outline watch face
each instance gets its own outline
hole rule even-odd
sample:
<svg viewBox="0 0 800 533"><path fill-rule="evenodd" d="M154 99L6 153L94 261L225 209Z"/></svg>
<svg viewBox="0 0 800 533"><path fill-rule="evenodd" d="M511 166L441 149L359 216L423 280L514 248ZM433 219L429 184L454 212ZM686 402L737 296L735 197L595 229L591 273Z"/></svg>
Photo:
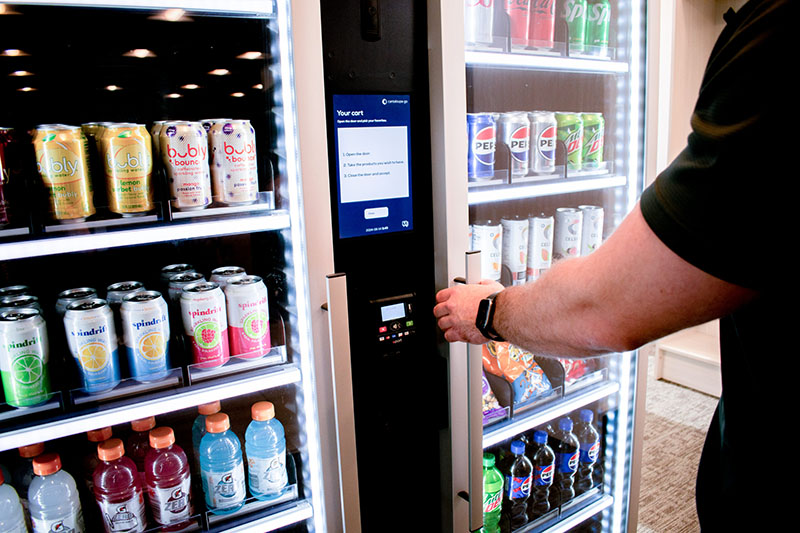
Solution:
<svg viewBox="0 0 800 533"><path fill-rule="evenodd" d="M482 334L486 335L489 324L490 316L489 312L491 308L492 301L488 299L484 299L480 301L478 311L476 317L476 326Z"/></svg>

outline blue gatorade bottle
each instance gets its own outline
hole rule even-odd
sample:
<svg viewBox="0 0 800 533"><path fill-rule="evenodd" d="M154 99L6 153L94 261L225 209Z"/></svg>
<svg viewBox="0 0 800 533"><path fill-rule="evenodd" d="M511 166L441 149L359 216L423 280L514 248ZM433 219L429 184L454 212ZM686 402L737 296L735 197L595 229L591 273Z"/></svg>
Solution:
<svg viewBox="0 0 800 533"><path fill-rule="evenodd" d="M199 460L201 472L202 486L205 496L206 505L209 511L215 514L225 514L233 512L241 508L246 497L245 478L241 445L239 439L230 429L230 423L228 415L222 412L209 415L206 419L206 434L201 438L199 453Z"/></svg>
<svg viewBox="0 0 800 533"><path fill-rule="evenodd" d="M262 401L252 405L251 410L252 421L248 426L245 436L245 448L247 457L249 486L251 494L258 499L265 500L273 499L279 496L288 483L288 477L286 467L286 449L284 427L275 417L274 405L270 402Z"/></svg>

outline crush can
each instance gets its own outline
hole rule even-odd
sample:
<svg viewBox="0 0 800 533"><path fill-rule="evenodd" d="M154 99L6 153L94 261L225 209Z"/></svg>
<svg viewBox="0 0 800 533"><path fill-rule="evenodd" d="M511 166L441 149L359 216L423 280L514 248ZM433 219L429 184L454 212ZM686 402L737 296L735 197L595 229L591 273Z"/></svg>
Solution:
<svg viewBox="0 0 800 533"><path fill-rule="evenodd" d="M602 244L604 223L604 211L602 207L589 205L582 205L578 207L583 212L583 218L581 244L581 256L585 256L594 251Z"/></svg>
<svg viewBox="0 0 800 533"><path fill-rule="evenodd" d="M213 269L210 276L209 281L219 284L221 288L224 288L228 281L233 278L239 276L246 275L246 272L244 268L239 266L224 266Z"/></svg>
<svg viewBox="0 0 800 533"><path fill-rule="evenodd" d="M30 407L47 401L51 392L48 364L49 360L49 346L45 322L39 310L31 308L21 308L0 312L0 368L5 402L14 407Z"/></svg>
<svg viewBox="0 0 800 533"><path fill-rule="evenodd" d="M481 277L484 279L489 279L500 282L501 277L502 253L502 245L503 237L501 224L490 221L481 221L472 225L472 236L471 247L472 251L481 251Z"/></svg>
<svg viewBox="0 0 800 533"><path fill-rule="evenodd" d="M212 193L209 167L207 134L200 122L182 121L166 123L162 128L159 139L160 145L159 150L170 187L171 203L172 207L180 211L204 209L211 204Z"/></svg>
<svg viewBox="0 0 800 533"><path fill-rule="evenodd" d="M226 302L224 294L219 284L212 282L197 282L184 287L181 296L181 313L184 330L192 355L191 361L198 368L205 369L218 367L227 363L230 357L227 324Z"/></svg>
<svg viewBox="0 0 800 533"><path fill-rule="evenodd" d="M219 121L212 125L208 131L211 176L214 196L216 201L224 205L241 205L254 203L258 198L258 164L256 150L255 131L249 120Z"/></svg>
<svg viewBox="0 0 800 533"><path fill-rule="evenodd" d="M529 20L530 10L530 2L527 0L520 1L516 0L500 0L504 2L504 7L509 19L511 44L514 47L527 47L528 43Z"/></svg>
<svg viewBox="0 0 800 533"><path fill-rule="evenodd" d="M609 31L611 16L611 6L609 0L590 0L588 3L588 8L586 32L586 51L593 55L604 56L608 55L609 35Z"/></svg>
<svg viewBox="0 0 800 533"><path fill-rule="evenodd" d="M123 216L133 216L142 215L154 210L153 156L151 135L143 125L130 123L118 123L107 127L98 143L98 149L103 161L107 196L110 211Z"/></svg>
<svg viewBox="0 0 800 533"><path fill-rule="evenodd" d="M556 209L554 225L553 259L556 261L579 256L581 249L583 214L580 209L563 207Z"/></svg>
<svg viewBox="0 0 800 533"><path fill-rule="evenodd" d="M539 0L535 1L531 0L529 25L528 34L528 46L537 49L552 49L554 45L555 21L555 0Z"/></svg>
<svg viewBox="0 0 800 533"><path fill-rule="evenodd" d="M468 178L473 181L490 179L494 177L496 134L496 122L495 115L491 113L467 113L468 144Z"/></svg>
<svg viewBox="0 0 800 533"><path fill-rule="evenodd" d="M84 390L89 393L98 393L112 389L120 383L120 371L117 338L113 316L106 300L98 298L91 298L72 302L67 306L64 322L69 349L77 364L82 380Z"/></svg>
<svg viewBox="0 0 800 533"><path fill-rule="evenodd" d="M166 377L170 367L169 349L170 345L170 329L167 305L160 292L147 290L129 294L124 298L120 309L125 342L125 346L131 377L138 382L148 382L157 381Z"/></svg>
<svg viewBox="0 0 800 533"><path fill-rule="evenodd" d="M602 164L603 160L604 138L605 121L602 113L582 113L581 116L583 123L583 136L582 159L582 164L584 168L591 169L599 168Z"/></svg>
<svg viewBox="0 0 800 533"><path fill-rule="evenodd" d="M557 123L557 137L558 141L564 143L566 152L567 168L573 171L580 171L582 167L583 133L583 122L580 114L568 112L555 112Z"/></svg>
<svg viewBox="0 0 800 533"><path fill-rule="evenodd" d="M558 124L556 118L555 113L548 111L534 111L529 113L529 118L531 127L530 132L530 143L529 164L532 171L538 174L551 174L555 172L556 162L556 145Z"/></svg>
<svg viewBox="0 0 800 533"><path fill-rule="evenodd" d="M493 43L493 0L467 0L464 6L464 18L465 38L466 44L489 45Z"/></svg>
<svg viewBox="0 0 800 533"><path fill-rule="evenodd" d="M261 277L252 275L243 275L229 279L224 288L226 298L229 336L231 355L251 359L256 359L264 356L271 348L269 322L269 313L267 288Z"/></svg>
<svg viewBox="0 0 800 533"><path fill-rule="evenodd" d="M527 282L536 281L545 272L551 267L552 262L554 217L542 215L529 217L528 222L529 226L528 237L529 237L526 276Z"/></svg>
<svg viewBox="0 0 800 533"><path fill-rule="evenodd" d="M561 19L566 22L568 33L568 48L570 53L583 53L585 49L587 14L587 0L564 0L562 6Z"/></svg>
<svg viewBox="0 0 800 533"><path fill-rule="evenodd" d="M502 277L504 284L513 285L520 285L526 282L527 255L528 251L528 235L529 227L527 218L502 218L501 222L502 230Z"/></svg>
<svg viewBox="0 0 800 533"><path fill-rule="evenodd" d="M511 176L523 176L527 175L529 167L529 157L530 123L527 112L511 112L500 114L497 121L497 136L500 140L507 148L509 152L509 171Z"/></svg>

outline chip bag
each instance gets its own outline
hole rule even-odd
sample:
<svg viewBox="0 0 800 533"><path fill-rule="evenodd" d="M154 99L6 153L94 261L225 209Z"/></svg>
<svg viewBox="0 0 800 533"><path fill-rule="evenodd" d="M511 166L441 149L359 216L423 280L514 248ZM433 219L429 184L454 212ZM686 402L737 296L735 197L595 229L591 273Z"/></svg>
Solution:
<svg viewBox="0 0 800 533"><path fill-rule="evenodd" d="M496 419L504 417L506 413L505 409L501 406L492 390L484 372L482 372L482 400L483 422L484 425Z"/></svg>
<svg viewBox="0 0 800 533"><path fill-rule="evenodd" d="M552 388L549 380L539 365L535 362L533 354L510 343L491 341L483 346L483 364L486 371L502 377L511 384L513 391L514 404L521 404L535 399L550 392Z"/></svg>

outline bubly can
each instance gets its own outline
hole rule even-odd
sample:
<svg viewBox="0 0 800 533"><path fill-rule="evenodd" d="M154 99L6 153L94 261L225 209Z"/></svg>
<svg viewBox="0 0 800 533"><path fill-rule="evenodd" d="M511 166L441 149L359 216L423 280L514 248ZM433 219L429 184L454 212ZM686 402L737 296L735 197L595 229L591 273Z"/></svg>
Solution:
<svg viewBox="0 0 800 533"><path fill-rule="evenodd" d="M528 282L535 281L552 266L553 246L553 233L554 217L542 215L529 217L528 249L526 279Z"/></svg>
<svg viewBox="0 0 800 533"><path fill-rule="evenodd" d="M140 382L152 382L165 378L170 368L169 351L170 329L167 305L160 292L147 290L128 294L123 300L120 309L125 342L125 346L131 377Z"/></svg>
<svg viewBox="0 0 800 533"><path fill-rule="evenodd" d="M604 134L605 122L602 113L582 113L583 129L582 164L584 168L599 168L603 162Z"/></svg>
<svg viewBox="0 0 800 533"><path fill-rule="evenodd" d="M482 44L484 45L493 43L493 10L494 8L492 0L470 0L465 3L464 8L464 17L465 39L466 43L471 44Z"/></svg>
<svg viewBox="0 0 800 533"><path fill-rule="evenodd" d="M21 295L5 296L0 297L0 310L5 310L25 308L34 308L43 313L43 309L37 296L29 294L19 294Z"/></svg>
<svg viewBox="0 0 800 533"><path fill-rule="evenodd" d="M529 168L529 157L530 123L527 112L510 112L500 114L497 123L497 136L501 142L505 144L510 154L510 166L509 171L511 176L523 176L527 175Z"/></svg>
<svg viewBox="0 0 800 533"><path fill-rule="evenodd" d="M503 237L501 224L490 221L478 222L472 225L472 241L471 245L472 251L481 251L481 277L484 279L490 279L496 281L500 281L501 277L502 253L502 245Z"/></svg>
<svg viewBox="0 0 800 533"><path fill-rule="evenodd" d="M556 161L557 122L555 113L547 111L534 111L529 113L530 127L530 147L529 164L532 171L538 174L550 174L555 173Z"/></svg>
<svg viewBox="0 0 800 533"><path fill-rule="evenodd" d="M225 364L230 359L227 326L227 317L225 296L219 284L212 282L197 282L184 287L181 297L181 313L185 335L191 347L192 361L196 367L205 369L217 367Z"/></svg>
<svg viewBox="0 0 800 533"><path fill-rule="evenodd" d="M112 313L105 299L91 298L76 301L68 304L64 318L64 322L69 349L77 364L82 378L84 390L90 393L98 393L112 389L120 383L120 372L117 337Z"/></svg>
<svg viewBox="0 0 800 533"><path fill-rule="evenodd" d="M222 266L224 267L219 267L212 270L209 281L214 282L219 284L221 288L224 288L230 278L245 275L246 273L245 268L238 266Z"/></svg>
<svg viewBox="0 0 800 533"><path fill-rule="evenodd" d="M5 402L14 407L28 407L44 403L48 399L51 392L48 364L49 360L49 346L45 322L39 310L32 308L21 308L0 312L0 372L4 394Z"/></svg>
<svg viewBox="0 0 800 533"><path fill-rule="evenodd" d="M224 288L227 306L228 329L230 341L230 349L231 355L251 359L261 358L271 350L270 338L268 296L266 287L261 277L252 275L243 275L229 279Z"/></svg>
<svg viewBox="0 0 800 533"><path fill-rule="evenodd" d="M97 293L96 289L88 287L81 287L63 291L58 295L55 307L58 315L63 317L69 304L84 299L97 297Z"/></svg>
<svg viewBox="0 0 800 533"><path fill-rule="evenodd" d="M578 171L582 169L583 135L583 121L580 113L562 112L555 112L557 124L557 139L565 145L567 164L568 170Z"/></svg>
<svg viewBox="0 0 800 533"><path fill-rule="evenodd" d="M520 285L526 282L527 255L528 253L528 238L529 226L527 218L501 218L502 234L502 265L504 282L507 278L510 285Z"/></svg>
<svg viewBox="0 0 800 533"><path fill-rule="evenodd" d="M151 135L143 125L131 123L118 123L107 127L104 134L98 143L98 149L103 161L109 210L114 213L124 216L134 216L143 215L154 209L153 158Z"/></svg>
<svg viewBox="0 0 800 533"><path fill-rule="evenodd" d="M256 149L255 131L249 120L231 120L218 122L212 125L208 131L211 176L215 200L224 205L234 205L253 204L258 198L258 165Z"/></svg>
<svg viewBox="0 0 800 533"><path fill-rule="evenodd" d="M496 131L496 122L495 115L491 113L467 113L468 144L468 179L473 180L482 180L494 178Z"/></svg>
<svg viewBox="0 0 800 533"><path fill-rule="evenodd" d="M553 259L556 261L579 256L581 249L583 214L581 210L576 208L565 208L556 209L554 225L555 223L553 250Z"/></svg>
<svg viewBox="0 0 800 533"><path fill-rule="evenodd" d="M604 209L600 206L582 205L579 208L583 214L581 245L581 256L587 255L597 249L602 243L603 238L604 216Z"/></svg>
<svg viewBox="0 0 800 533"><path fill-rule="evenodd" d="M160 152L170 187L171 201L172 207L178 210L194 210L203 209L211 204L212 195L208 151L207 133L199 122L183 121L165 123L160 133Z"/></svg>

